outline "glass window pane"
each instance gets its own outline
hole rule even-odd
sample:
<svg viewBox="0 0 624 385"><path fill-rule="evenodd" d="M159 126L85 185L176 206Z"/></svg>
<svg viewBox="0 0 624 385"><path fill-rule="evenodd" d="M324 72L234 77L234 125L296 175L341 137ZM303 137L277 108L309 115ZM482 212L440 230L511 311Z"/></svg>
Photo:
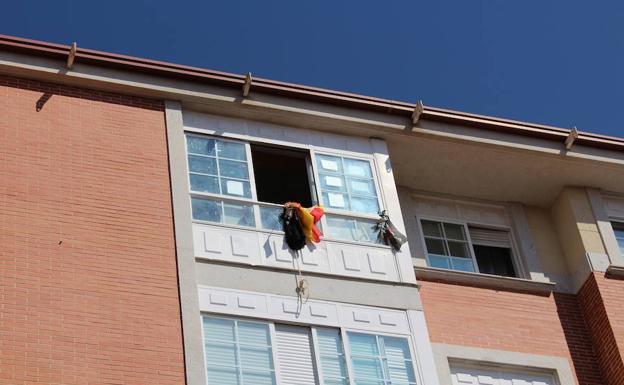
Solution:
<svg viewBox="0 0 624 385"><path fill-rule="evenodd" d="M347 384L348 374L344 353L342 339L339 331L335 329L317 329L317 337L324 383L326 384Z"/></svg>
<svg viewBox="0 0 624 385"><path fill-rule="evenodd" d="M377 198L364 198L352 196L351 199L351 207L352 211L363 212L373 214L379 214L379 206Z"/></svg>
<svg viewBox="0 0 624 385"><path fill-rule="evenodd" d="M241 143L227 141L223 141L219 140L217 144L218 152L218 157L223 158L247 161L245 145Z"/></svg>
<svg viewBox="0 0 624 385"><path fill-rule="evenodd" d="M324 172L337 173L342 173L342 165L341 158L327 155L316 155L318 169Z"/></svg>
<svg viewBox="0 0 624 385"><path fill-rule="evenodd" d="M451 268L454 270L464 271L469 272L473 272L475 271L472 259L464 258L450 258L451 260Z"/></svg>
<svg viewBox="0 0 624 385"><path fill-rule="evenodd" d="M207 379L208 385L241 385L241 382L239 380L237 372L237 368L221 367L208 365L207 370Z"/></svg>
<svg viewBox="0 0 624 385"><path fill-rule="evenodd" d="M383 243L382 239L380 238L380 234L377 226L378 222L373 220L355 219L356 230L355 235L357 241L369 242L376 243Z"/></svg>
<svg viewBox="0 0 624 385"><path fill-rule="evenodd" d="M466 239L464 231L464 227L463 225L444 223L444 228L446 236L447 239L464 240Z"/></svg>
<svg viewBox="0 0 624 385"><path fill-rule="evenodd" d="M406 383L415 382L415 376L411 361L411 354L409 349L409 345L407 339L383 336L383 343L384 355L386 359L387 372L392 383Z"/></svg>
<svg viewBox="0 0 624 385"><path fill-rule="evenodd" d="M370 163L369 161L353 159L344 158L345 173L346 175L364 178L372 178L372 173Z"/></svg>
<svg viewBox="0 0 624 385"><path fill-rule="evenodd" d="M248 369L250 368L259 369L270 371L273 367L272 356L271 349L267 347L254 347L242 345L244 341L240 341L241 345L240 350L240 357L243 368Z"/></svg>
<svg viewBox="0 0 624 385"><path fill-rule="evenodd" d="M441 228L441 223L427 220L423 220L421 221L423 233L426 236L432 236L440 238L444 237L443 236Z"/></svg>
<svg viewBox="0 0 624 385"><path fill-rule="evenodd" d="M263 229L277 231L283 231L283 227L281 219L281 215L284 210L280 207L272 207L260 206L260 210L261 224Z"/></svg>
<svg viewBox="0 0 624 385"><path fill-rule="evenodd" d="M265 346L270 346L270 341L269 330L268 325L261 323L250 322L246 322L238 321L238 334L239 342L246 345Z"/></svg>
<svg viewBox="0 0 624 385"><path fill-rule="evenodd" d="M451 267L450 262L450 258L445 256L431 255L431 253L428 257L429 265L432 267L446 269L450 269Z"/></svg>
<svg viewBox="0 0 624 385"><path fill-rule="evenodd" d="M220 159L219 162L219 166L220 176L225 177L229 177L242 179L249 180L248 172L248 168L247 163Z"/></svg>
<svg viewBox="0 0 624 385"><path fill-rule="evenodd" d="M446 249L446 245L444 241L439 239L429 238L425 238L426 248L427 246L427 252L430 254L444 255L448 255L449 254L447 250Z"/></svg>
<svg viewBox="0 0 624 385"><path fill-rule="evenodd" d="M341 176L326 174L319 174L321 181L321 189L324 191L331 191L346 192L346 187L345 182L343 177Z"/></svg>
<svg viewBox="0 0 624 385"><path fill-rule="evenodd" d="M188 152L191 153L206 155L215 156L215 146L216 140L203 137L189 135L187 138L187 144Z"/></svg>
<svg viewBox="0 0 624 385"><path fill-rule="evenodd" d="M189 172L195 172L207 174L217 175L216 159L208 157L202 156L190 155L188 156L189 166Z"/></svg>
<svg viewBox="0 0 624 385"><path fill-rule="evenodd" d="M624 224L617 222L613 222L612 225L618 244L620 250L622 255L624 255Z"/></svg>
<svg viewBox="0 0 624 385"><path fill-rule="evenodd" d="M202 220L220 223L222 218L221 207L221 202L206 199L192 198L192 213L193 219Z"/></svg>
<svg viewBox="0 0 624 385"><path fill-rule="evenodd" d="M234 335L234 328L235 326L234 321L225 319L214 318L208 317L204 317L203 319L204 339L212 341L229 341L233 342L235 340Z"/></svg>
<svg viewBox="0 0 624 385"><path fill-rule="evenodd" d="M383 380L383 371L380 360L372 358L371 359L357 358L353 358L352 361L353 373L357 384L361 384L361 380Z"/></svg>
<svg viewBox="0 0 624 385"><path fill-rule="evenodd" d="M323 356L321 359L321 363L323 375L324 379L328 379L333 378L333 379L348 378L346 366L343 359L343 356L337 356L327 357Z"/></svg>
<svg viewBox="0 0 624 385"><path fill-rule="evenodd" d="M253 211L253 207L249 205L231 203L227 203L223 202L224 210L223 223L228 224L251 227L255 227L255 221Z"/></svg>
<svg viewBox="0 0 624 385"><path fill-rule="evenodd" d="M349 208L349 200L348 195L340 193L328 192L323 192L323 200L326 206L339 209L346 210Z"/></svg>
<svg viewBox="0 0 624 385"><path fill-rule="evenodd" d="M205 192L219 194L219 186L217 177L208 176L197 174L190 174L190 185L192 191Z"/></svg>
<svg viewBox="0 0 624 385"><path fill-rule="evenodd" d="M226 344L215 342L209 342L205 344L206 354L206 359L209 365L213 364L223 366L228 366L232 367L237 365L236 348L234 344Z"/></svg>
<svg viewBox="0 0 624 385"><path fill-rule="evenodd" d="M448 241L448 244L450 255L456 257L467 258L471 258L470 252L468 248L468 244L466 242Z"/></svg>
<svg viewBox="0 0 624 385"><path fill-rule="evenodd" d="M350 350L352 355L357 356L377 356L379 353L376 338L374 335L363 334L359 333L348 333L349 343Z"/></svg>
<svg viewBox="0 0 624 385"><path fill-rule="evenodd" d="M373 181L372 179L367 180L361 179L348 178L347 180L349 185L349 189L352 194L357 195L376 196L376 193Z"/></svg>
<svg viewBox="0 0 624 385"><path fill-rule="evenodd" d="M249 198L251 198L251 192L250 183L246 181L235 180L223 178L221 178L221 188L222 194L227 195Z"/></svg>
<svg viewBox="0 0 624 385"><path fill-rule="evenodd" d="M355 224L353 220L336 216L328 215L326 216L327 228L327 235L333 238L347 240L355 240Z"/></svg>
<svg viewBox="0 0 624 385"><path fill-rule="evenodd" d="M269 372L251 371L243 370L244 385L275 385L275 380L273 372Z"/></svg>

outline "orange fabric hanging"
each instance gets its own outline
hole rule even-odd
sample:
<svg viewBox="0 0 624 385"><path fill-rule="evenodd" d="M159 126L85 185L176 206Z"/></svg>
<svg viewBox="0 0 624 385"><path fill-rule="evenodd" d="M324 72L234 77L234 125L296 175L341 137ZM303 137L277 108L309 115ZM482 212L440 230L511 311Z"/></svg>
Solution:
<svg viewBox="0 0 624 385"><path fill-rule="evenodd" d="M319 206L314 206L310 208L304 208L299 203L293 202L289 202L284 205L290 207L295 207L304 233L307 241L315 243L319 243L323 235L316 225L324 214L323 208Z"/></svg>

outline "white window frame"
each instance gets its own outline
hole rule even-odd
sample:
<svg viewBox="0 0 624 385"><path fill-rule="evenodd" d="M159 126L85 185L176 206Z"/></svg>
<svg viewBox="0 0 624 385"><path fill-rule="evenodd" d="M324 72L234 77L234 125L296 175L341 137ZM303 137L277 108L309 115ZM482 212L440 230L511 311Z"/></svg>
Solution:
<svg viewBox="0 0 624 385"><path fill-rule="evenodd" d="M340 333L348 377L348 385L355 385L350 350L347 333L349 332L379 336L402 338L406 340L408 344L413 373L416 384L422 385L419 374L417 370L416 351L412 340L412 336L408 334L382 332L364 329L342 327L340 326L326 326L311 324L289 322L285 321L242 316L207 312L201 312L200 315L202 346L204 344L205 338L203 324L203 318L208 317L232 320L246 322L254 322L268 325L271 341L271 351L274 367L275 378L277 385L281 384L281 378L279 360L276 353L276 347L275 343L276 339L275 324L289 325L309 328L312 345L312 358L316 366L315 374L320 385L325 385L322 373L317 332L318 329L331 329L336 330ZM204 370L207 372L206 350L204 345L203 350L203 358Z"/></svg>
<svg viewBox="0 0 624 385"><path fill-rule="evenodd" d="M250 227L231 224L213 222L192 218L192 222L208 224L216 226L283 234L283 230L276 230L264 229L261 222L260 207L282 208L282 205L258 201L251 148L252 143L266 144L259 141L253 141L200 133L193 131L185 130L185 159L187 166L187 187L191 198L201 198L219 201L252 205L255 227ZM237 143L245 145L251 194L251 198L239 197L229 195L195 191L191 190L190 177L190 172L188 168L188 159L189 155L187 137L193 136ZM349 219L378 220L379 216L374 214L342 210L326 207L323 202L318 169L316 162L316 155L325 155L351 159L368 161L371 168L372 178L380 211L384 210L385 206L381 189L380 177L373 156L365 156L342 152L323 149L317 149L312 146L279 146L281 147L308 151L310 163L308 167L312 174L307 176L312 178L310 189L314 191L311 198L319 200L315 204L321 204L326 214L338 216ZM323 239L347 243L362 244L357 241L334 238L329 234ZM321 225L323 229L327 229L326 215L321 218ZM367 241L367 245L382 247L386 246ZM189 199L190 206L192 211L192 203Z"/></svg>
<svg viewBox="0 0 624 385"><path fill-rule="evenodd" d="M474 244L470 236L469 227L472 226L492 229L493 230L505 231L509 234L511 247L510 248L512 261L515 273L517 278L521 278L522 272L518 258L517 245L515 241L511 227L503 226L494 226L486 223L462 221L456 219L452 219L441 217L422 215L417 215L416 219L419 232L422 249L426 258L427 266L431 266L429 262L429 255L425 240L424 232L422 226L422 220L461 225L464 229L475 271L476 274L486 274L480 272L476 257L474 250ZM447 270L464 272L460 270L446 269L442 270Z"/></svg>

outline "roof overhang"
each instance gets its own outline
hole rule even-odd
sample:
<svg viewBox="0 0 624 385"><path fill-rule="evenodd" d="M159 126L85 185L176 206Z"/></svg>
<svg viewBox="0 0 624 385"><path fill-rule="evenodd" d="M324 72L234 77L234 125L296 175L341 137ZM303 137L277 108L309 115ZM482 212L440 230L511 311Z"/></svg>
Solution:
<svg viewBox="0 0 624 385"><path fill-rule="evenodd" d="M441 122L528 137L537 138L564 144L570 139L572 130L568 129L473 114L392 100L383 99L288 83L254 77L249 88L251 92L348 108L390 115L411 121L415 111L418 111L418 120ZM115 54L93 50L32 40L8 36L0 35L0 51L21 53L26 55L50 58L65 63L71 53L74 65L81 64L151 75L163 78L180 80L228 88L241 95L246 81L246 76ZM585 132L578 132L574 139L574 144L614 151L624 151L624 139ZM66 76L73 71L65 71ZM153 92L148 95L156 96Z"/></svg>

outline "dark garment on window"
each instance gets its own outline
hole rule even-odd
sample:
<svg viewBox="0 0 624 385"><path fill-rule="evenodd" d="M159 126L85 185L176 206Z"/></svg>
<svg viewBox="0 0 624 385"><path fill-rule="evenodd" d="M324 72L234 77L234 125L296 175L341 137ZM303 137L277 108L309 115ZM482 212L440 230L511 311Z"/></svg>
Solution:
<svg viewBox="0 0 624 385"><path fill-rule="evenodd" d="M303 249L306 244L306 237L297 212L297 208L294 206L286 206L283 211L282 218L283 228L285 235L285 240L288 246L291 250L296 251Z"/></svg>
<svg viewBox="0 0 624 385"><path fill-rule="evenodd" d="M406 236L399 232L390 220L385 210L380 213L380 219L378 225L379 235L385 244L391 246L394 251L400 251L402 244L406 242L407 240Z"/></svg>

